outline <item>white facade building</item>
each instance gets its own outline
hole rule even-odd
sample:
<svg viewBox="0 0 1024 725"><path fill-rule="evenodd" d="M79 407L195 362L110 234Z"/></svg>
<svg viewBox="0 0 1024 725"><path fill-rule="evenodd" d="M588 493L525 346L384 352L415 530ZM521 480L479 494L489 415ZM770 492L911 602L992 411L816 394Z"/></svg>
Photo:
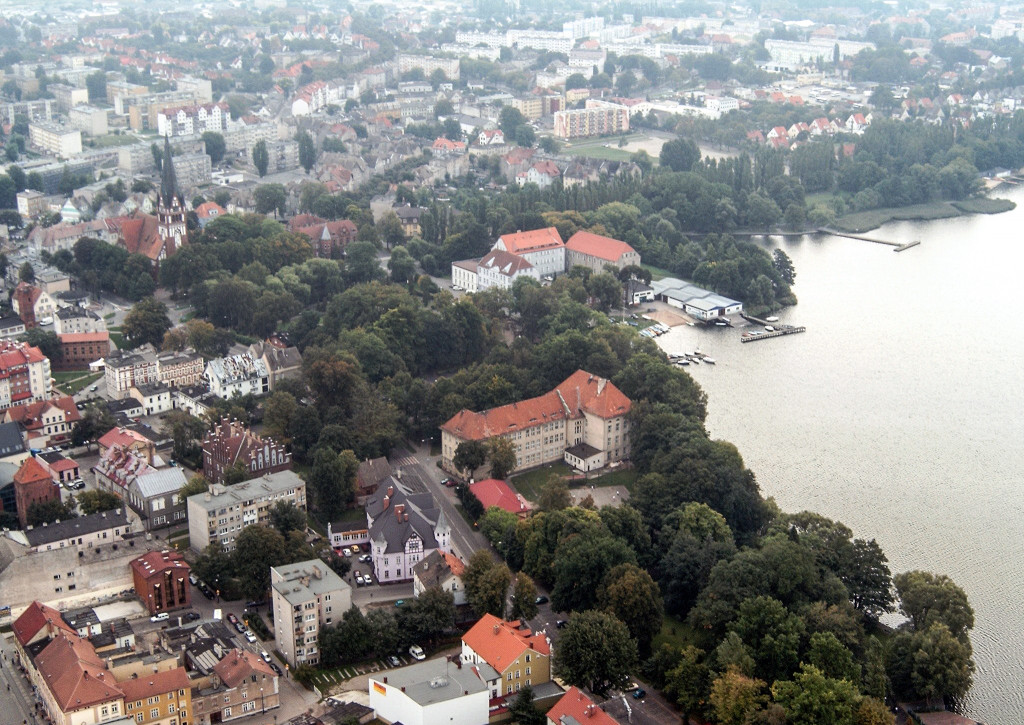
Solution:
<svg viewBox="0 0 1024 725"><path fill-rule="evenodd" d="M243 353L209 361L204 372L204 376L213 394L224 399L250 394L261 395L270 392L269 373L264 362L249 353Z"/></svg>
<svg viewBox="0 0 1024 725"><path fill-rule="evenodd" d="M401 482L402 471L381 483L376 492L367 499L366 512L373 567L377 580L381 583L412 580L413 567L434 550L451 553L451 528L442 510L438 507L429 493L414 493ZM420 481L415 490L426 490L425 485ZM416 474L405 472L407 478Z"/></svg>
<svg viewBox="0 0 1024 725"><path fill-rule="evenodd" d="M371 675L369 679L369 704L381 721L406 725L435 725L440 722L449 725L486 725L489 720L489 702L491 690L487 683L500 677L493 667L484 663L476 664L448 663L446 659L440 658L416 663L410 666Z"/></svg>

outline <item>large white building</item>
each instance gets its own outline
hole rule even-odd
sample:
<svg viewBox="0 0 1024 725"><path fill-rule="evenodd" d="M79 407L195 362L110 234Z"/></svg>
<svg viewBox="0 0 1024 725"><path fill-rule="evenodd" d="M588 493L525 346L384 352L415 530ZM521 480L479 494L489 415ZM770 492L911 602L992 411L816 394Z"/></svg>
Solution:
<svg viewBox="0 0 1024 725"><path fill-rule="evenodd" d="M223 132L227 127L231 119L228 105L223 102L206 104L165 108L157 114L158 133L162 136L182 136L200 134L208 131Z"/></svg>
<svg viewBox="0 0 1024 725"><path fill-rule="evenodd" d="M555 226L541 229L502 235L498 239L492 249L508 252L521 257L530 263L541 277L563 274L566 270L566 260L565 245Z"/></svg>
<svg viewBox="0 0 1024 725"><path fill-rule="evenodd" d="M425 55L399 54L397 61L399 73L405 73L414 69L420 69L428 79L434 71L439 70L451 81L459 80L460 74L459 58L442 58Z"/></svg>
<svg viewBox="0 0 1024 725"><path fill-rule="evenodd" d="M780 71L792 71L815 65L820 61L830 65L835 60L837 52L840 61L856 55L863 50L868 49L875 50L874 43L824 38L813 38L805 42L771 39L766 39L764 45L771 58L765 65L769 70Z"/></svg>
<svg viewBox="0 0 1024 725"><path fill-rule="evenodd" d="M270 520L270 509L278 502L292 503L301 510L306 510L306 483L291 471L282 471L269 474L227 487L213 484L207 492L190 496L187 502L190 546L198 553L211 543L219 541L227 551L233 550L236 538L243 528L249 525L268 525Z"/></svg>
<svg viewBox="0 0 1024 725"><path fill-rule="evenodd" d="M243 353L221 358L213 359L207 364L204 376L213 394L224 399L250 394L259 395L270 392L269 373L264 362L256 358L250 353Z"/></svg>
<svg viewBox="0 0 1024 725"><path fill-rule="evenodd" d="M372 674L369 679L369 704L380 720L390 723L400 722L404 725L434 725L438 723L449 725L486 725L489 720L490 685L501 676L487 663L462 664L461 660L450 664L446 658L437 658L416 663L407 667Z"/></svg>
<svg viewBox="0 0 1024 725"><path fill-rule="evenodd" d="M321 560L315 559L270 568L276 647L293 668L303 664L314 665L319 663L318 637L322 627L337 624L352 605L350 586Z"/></svg>
<svg viewBox="0 0 1024 725"><path fill-rule="evenodd" d="M69 157L82 152L81 131L47 122L39 122L29 124L30 144L35 147L49 154L63 158Z"/></svg>
<svg viewBox="0 0 1024 725"><path fill-rule="evenodd" d="M539 281L540 275L536 267L523 257L497 249L490 252L477 263L477 269L476 282L474 291L482 291L492 287L497 287L503 289L511 289L515 281L521 277L527 277Z"/></svg>

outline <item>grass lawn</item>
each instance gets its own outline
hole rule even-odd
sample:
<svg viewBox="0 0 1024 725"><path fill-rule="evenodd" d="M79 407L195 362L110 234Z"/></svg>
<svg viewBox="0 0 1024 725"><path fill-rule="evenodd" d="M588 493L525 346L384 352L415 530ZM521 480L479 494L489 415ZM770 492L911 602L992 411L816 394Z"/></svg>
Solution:
<svg viewBox="0 0 1024 725"><path fill-rule="evenodd" d="M56 387L68 395L73 395L94 384L103 377L104 373L91 373L87 371L63 371L54 373L53 376L56 381Z"/></svg>
<svg viewBox="0 0 1024 725"><path fill-rule="evenodd" d="M102 148L115 147L133 144L136 140L133 136L125 134L108 134L104 136L96 137L92 138L88 145L93 148Z"/></svg>
<svg viewBox="0 0 1024 725"><path fill-rule="evenodd" d="M551 475L568 476L572 474L572 470L566 463L558 462L525 472L513 477L510 482L518 492L530 501L538 500L541 489Z"/></svg>
<svg viewBox="0 0 1024 725"><path fill-rule="evenodd" d="M638 477L637 471L631 469L621 469L607 473L595 478L585 481L580 481L577 485L584 486L604 487L613 486L622 486L632 493L632 488Z"/></svg>
<svg viewBox="0 0 1024 725"><path fill-rule="evenodd" d="M631 159L632 153L617 147L617 141L613 140L606 140L600 145L575 146L563 150L563 152L572 156L577 156L602 160L619 161L627 161ZM611 147L605 146L605 143L611 144Z"/></svg>
<svg viewBox="0 0 1024 725"><path fill-rule="evenodd" d="M695 632L685 623L666 614L664 617L661 631L653 638L652 649L656 652L663 644L667 644L681 648L691 644L696 644Z"/></svg>
<svg viewBox="0 0 1024 725"><path fill-rule="evenodd" d="M677 276L673 272L647 264L643 264L642 267L651 272L652 280L659 280L668 277L673 277Z"/></svg>
<svg viewBox="0 0 1024 725"><path fill-rule="evenodd" d="M110 337L110 339L118 349L124 349L124 337L119 326L114 327L109 327L108 330Z"/></svg>
<svg viewBox="0 0 1024 725"><path fill-rule="evenodd" d="M104 321L105 320L109 320L113 318L114 318L116 313L112 312L103 316Z"/></svg>

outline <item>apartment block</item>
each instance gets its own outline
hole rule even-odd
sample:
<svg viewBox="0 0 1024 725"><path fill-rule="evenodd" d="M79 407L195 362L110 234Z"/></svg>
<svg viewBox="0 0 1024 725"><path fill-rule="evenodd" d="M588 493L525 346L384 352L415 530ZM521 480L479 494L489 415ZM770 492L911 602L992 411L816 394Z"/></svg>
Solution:
<svg viewBox="0 0 1024 725"><path fill-rule="evenodd" d="M233 550L237 536L246 525L269 525L271 508L278 502L292 503L301 510L305 510L307 505L305 482L291 471L279 471L227 487L214 485L206 492L189 497L187 502L190 541L190 546L196 551L201 551L212 542L219 541L227 551Z"/></svg>
<svg viewBox="0 0 1024 725"><path fill-rule="evenodd" d="M271 568L271 583L277 648L293 667L304 664L315 665L319 662L318 636L321 628L339 622L342 616L351 606L351 587L320 559L307 561Z"/></svg>

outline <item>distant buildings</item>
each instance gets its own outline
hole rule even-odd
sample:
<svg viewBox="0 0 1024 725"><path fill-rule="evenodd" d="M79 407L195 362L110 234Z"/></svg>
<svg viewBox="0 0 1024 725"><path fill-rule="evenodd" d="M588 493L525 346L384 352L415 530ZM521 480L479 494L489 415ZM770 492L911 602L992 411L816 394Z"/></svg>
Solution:
<svg viewBox="0 0 1024 725"><path fill-rule="evenodd" d="M397 66L399 74L405 73L418 68L428 78L436 71L442 72L448 80L454 81L459 80L460 76L459 60L450 58L440 58L427 55L415 55L402 53L398 55Z"/></svg>
<svg viewBox="0 0 1024 725"><path fill-rule="evenodd" d="M157 129L160 136L177 136L199 134L206 132L222 132L228 127L231 117L228 106L225 102L196 105L171 107L161 110L157 115Z"/></svg>
<svg viewBox="0 0 1024 725"><path fill-rule="evenodd" d="M31 145L47 153L60 158L66 158L82 152L81 131L49 122L36 122L29 125L29 138Z"/></svg>
<svg viewBox="0 0 1024 725"><path fill-rule="evenodd" d="M270 569L274 619L276 623L276 643L279 650L292 667L318 664L320 660L318 637L321 628L340 622L342 616L351 606L351 586L343 580L325 563L317 558L307 561L275 567Z"/></svg>
<svg viewBox="0 0 1024 725"><path fill-rule="evenodd" d="M560 110L554 114L554 133L556 137L569 139L603 135L626 133L629 129L629 109L625 106L601 100L588 99L583 109Z"/></svg>

